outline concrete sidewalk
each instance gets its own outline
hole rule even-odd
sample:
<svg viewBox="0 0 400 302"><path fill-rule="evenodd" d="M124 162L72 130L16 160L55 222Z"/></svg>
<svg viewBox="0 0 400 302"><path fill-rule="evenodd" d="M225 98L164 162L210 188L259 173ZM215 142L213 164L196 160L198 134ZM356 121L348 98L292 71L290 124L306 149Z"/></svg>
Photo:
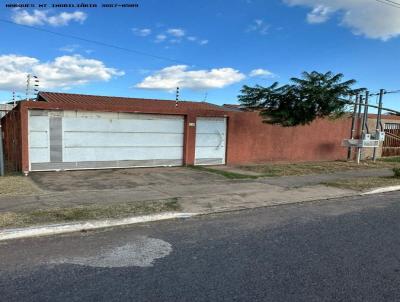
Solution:
<svg viewBox="0 0 400 302"><path fill-rule="evenodd" d="M30 185L36 186L31 195L0 196L0 214L21 216L34 214L38 210L48 210L57 213L64 208L66 211L76 209L80 206L93 206L97 207L114 205L119 206L125 203L144 204L150 206L171 199L178 201L181 207L172 211L142 215L137 212L123 212L111 219L103 218L96 216L92 220L74 219L68 222L52 223L47 219L38 223L27 223L24 227L15 229L11 227L0 229L0 241L5 240L35 236L56 234L160 220L164 219L185 218L203 214L207 214L310 201L315 201L360 195L360 191L348 190L325 186L319 183L330 180L349 179L359 176L388 176L392 175L390 170L377 170L351 171L331 174L302 176L231 180L207 171L200 171L183 168L164 168L164 169L120 171L84 171L72 173L68 172L36 175L31 178L26 178ZM116 189L111 189L115 183Z"/></svg>
<svg viewBox="0 0 400 302"><path fill-rule="evenodd" d="M46 209L75 206L103 204L116 204L124 202L149 201L177 198L185 212L207 213L264 206L334 198L359 194L361 192L324 186L319 183L330 180L343 179L364 176L390 176L392 171L384 169L351 171L331 174L284 177L268 177L255 179L229 180L221 176L202 171L193 171L183 168L172 168L171 173L184 173L182 182L175 178L174 183L163 181L156 182L151 180L148 174L149 181L134 185L127 185L118 189L109 189L110 185L105 185L105 190L98 187L94 189L87 187L75 191L73 184L68 191L66 186L57 191L43 190L43 184L41 193L25 196L0 196L0 212L14 211L27 211L39 209ZM192 180L188 181L188 175L192 175ZM54 188L53 184L44 188ZM64 172L69 178L71 174Z"/></svg>

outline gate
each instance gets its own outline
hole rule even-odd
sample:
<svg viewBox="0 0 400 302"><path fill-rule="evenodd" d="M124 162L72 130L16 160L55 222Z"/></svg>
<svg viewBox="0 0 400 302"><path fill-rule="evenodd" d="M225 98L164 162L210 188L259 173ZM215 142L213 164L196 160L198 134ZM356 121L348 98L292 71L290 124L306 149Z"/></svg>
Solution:
<svg viewBox="0 0 400 302"><path fill-rule="evenodd" d="M385 140L383 144L382 156L384 157L395 156L400 156L400 123L386 123L384 127L385 134Z"/></svg>

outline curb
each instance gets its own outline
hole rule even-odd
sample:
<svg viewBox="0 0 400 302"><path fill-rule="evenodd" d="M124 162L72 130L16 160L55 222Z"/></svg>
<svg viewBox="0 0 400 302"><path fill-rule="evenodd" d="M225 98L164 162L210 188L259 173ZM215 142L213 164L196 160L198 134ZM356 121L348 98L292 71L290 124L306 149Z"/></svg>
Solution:
<svg viewBox="0 0 400 302"><path fill-rule="evenodd" d="M383 187L379 188L360 194L363 195L369 195L374 194L385 193L389 192L398 191L400 190L400 186L398 185L399 186L395 186Z"/></svg>
<svg viewBox="0 0 400 302"><path fill-rule="evenodd" d="M88 221L77 223L56 224L33 227L10 229L0 231L0 241L23 238L59 234L104 228L109 227L128 225L133 224L158 221L171 219L184 218L189 218L198 215L197 213L177 213L167 212L167 213L139 216L120 219L116 219L95 221Z"/></svg>

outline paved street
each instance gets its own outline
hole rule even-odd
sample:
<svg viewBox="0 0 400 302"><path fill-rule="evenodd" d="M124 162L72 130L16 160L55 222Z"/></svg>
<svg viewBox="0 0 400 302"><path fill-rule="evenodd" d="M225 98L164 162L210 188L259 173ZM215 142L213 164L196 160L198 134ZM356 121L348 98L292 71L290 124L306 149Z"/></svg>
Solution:
<svg viewBox="0 0 400 302"><path fill-rule="evenodd" d="M387 194L281 206L199 217L184 220L145 224L108 230L5 242L0 243L0 301L343 301L400 301L400 193Z"/></svg>

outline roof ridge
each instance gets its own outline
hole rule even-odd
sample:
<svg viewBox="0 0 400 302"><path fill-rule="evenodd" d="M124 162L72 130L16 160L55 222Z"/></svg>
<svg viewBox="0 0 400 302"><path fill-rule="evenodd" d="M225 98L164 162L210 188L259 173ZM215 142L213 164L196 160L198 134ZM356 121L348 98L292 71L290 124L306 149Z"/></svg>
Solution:
<svg viewBox="0 0 400 302"><path fill-rule="evenodd" d="M175 107L176 100L155 99L143 98L126 97L86 94L40 91L36 100L52 103L74 103L97 104L109 105L122 104L130 106L139 105L144 106L146 105L154 107L154 106ZM220 105L202 101L189 101L183 100L178 102L184 107L191 107L195 108L219 111L227 111L227 108Z"/></svg>
<svg viewBox="0 0 400 302"><path fill-rule="evenodd" d="M110 98L138 100L160 101L176 102L176 100L166 99L145 98L130 97L118 96L95 95L91 94L68 93L58 92L54 92L42 91L38 93L45 99L47 99L41 94L48 94L67 95L86 96L90 97L105 98ZM224 108L221 106L213 103L201 101L194 101L180 100L177 102L194 103L199 104L203 103L221 108Z"/></svg>

